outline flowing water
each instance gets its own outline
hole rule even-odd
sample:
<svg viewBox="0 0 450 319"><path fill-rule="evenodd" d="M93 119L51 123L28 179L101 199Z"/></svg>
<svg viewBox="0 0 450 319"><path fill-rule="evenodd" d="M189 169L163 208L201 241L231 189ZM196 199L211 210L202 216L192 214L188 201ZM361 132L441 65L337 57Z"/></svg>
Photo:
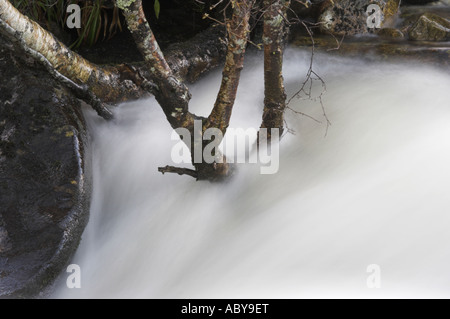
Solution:
<svg viewBox="0 0 450 319"><path fill-rule="evenodd" d="M450 75L445 71L419 65L377 64L322 55L315 58L315 69L326 81L327 91L323 98L324 106L332 124L327 131L319 101L293 100L293 107L318 119L321 123L288 111L287 122L295 134L284 135L280 147L280 166L277 175L261 175L258 164L241 165L235 177L225 185L197 182L191 177L157 173L157 166L171 165L172 132L162 112L153 99L124 104L115 111L116 120L108 124L87 109L86 116L92 134L94 185L90 220L77 253L71 262L81 267L81 289L68 289L65 284L66 273L53 295L60 298L263 298L341 297L450 297ZM263 79L261 59L250 57L244 70L231 125L242 128L259 127L263 100ZM192 87L192 111L205 116L211 108L220 83L220 72L215 72ZM303 80L309 64L309 52L291 49L286 53L285 74L288 92L293 93ZM371 289L366 282L377 274L381 288ZM369 265L377 265L382 272L368 272ZM318 84L315 94L321 93Z"/></svg>

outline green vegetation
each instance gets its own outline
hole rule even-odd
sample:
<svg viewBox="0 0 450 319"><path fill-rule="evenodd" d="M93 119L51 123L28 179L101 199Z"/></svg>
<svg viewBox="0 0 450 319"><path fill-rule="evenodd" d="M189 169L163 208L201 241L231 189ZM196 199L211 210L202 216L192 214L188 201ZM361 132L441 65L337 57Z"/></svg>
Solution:
<svg viewBox="0 0 450 319"><path fill-rule="evenodd" d="M77 30L77 38L71 45L72 48L77 48L82 45L87 46L91 46L101 39L108 39L115 35L118 30L122 30L119 14L119 9L114 6L112 1L104 0L45 0L12 0L12 4L22 12L27 14L32 19L37 21L48 29L52 29L51 25L56 24L65 29L65 24L67 16L66 7L71 4L78 4L81 9L81 28Z"/></svg>

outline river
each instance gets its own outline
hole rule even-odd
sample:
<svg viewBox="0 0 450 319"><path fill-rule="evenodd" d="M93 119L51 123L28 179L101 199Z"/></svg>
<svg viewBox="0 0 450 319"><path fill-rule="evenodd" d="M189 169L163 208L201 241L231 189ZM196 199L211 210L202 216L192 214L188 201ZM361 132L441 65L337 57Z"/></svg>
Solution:
<svg viewBox="0 0 450 319"><path fill-rule="evenodd" d="M286 134L281 141L279 171L272 175L261 175L258 164L240 165L237 174L226 184L199 183L190 177L157 173L158 166L172 165L171 150L176 142L171 140L172 131L159 107L152 98L121 105L115 111L116 119L108 124L88 109L85 114L92 137L94 183L90 220L72 263L81 266L81 288L67 289L64 272L52 296L56 298L262 298L341 297L372 298L397 297L450 297L450 76L447 71L419 64L378 63L317 54L313 66L325 81L327 90L323 97L323 104L331 125L327 130L319 101L293 99L291 107L322 122L287 111L287 124L296 134ZM239 128L259 127L263 100L263 76L261 59L251 55L246 62L230 127ZM220 72L216 71L192 86L191 111L205 116L212 108L220 83ZM284 68L287 89L290 96L303 80L309 64L309 51L288 49ZM322 88L317 82L312 92L317 96ZM376 274L376 287L370 284Z"/></svg>

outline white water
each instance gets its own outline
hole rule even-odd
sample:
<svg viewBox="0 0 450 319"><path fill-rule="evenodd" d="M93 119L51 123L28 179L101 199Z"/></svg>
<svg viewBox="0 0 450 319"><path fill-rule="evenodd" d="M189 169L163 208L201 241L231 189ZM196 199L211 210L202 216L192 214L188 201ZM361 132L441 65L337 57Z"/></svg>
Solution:
<svg viewBox="0 0 450 319"><path fill-rule="evenodd" d="M280 171L275 175L260 175L258 165L242 166L234 180L224 185L196 182L191 177L159 174L156 167L171 164L171 130L157 104L151 99L123 105L116 111L117 121L107 124L88 111L88 121L94 140L94 189L90 220L79 249L72 262L81 266L81 289L68 289L63 281L54 296L64 298L83 297L120 298L218 298L381 297L450 297L450 75L430 68L384 64L365 64L359 61L320 56L314 61L318 71L326 80L328 90L323 100L332 124L325 138L325 125L288 113L289 124L298 134L285 136L281 144ZM244 70L231 127L259 127L263 95L262 64L248 61ZM212 106L221 76L216 72L193 87L192 111L205 115ZM288 89L291 93L305 75L309 54L291 49L286 56L285 72ZM381 289L368 289L366 267L377 263L381 268ZM321 119L321 108L315 103L302 101L299 110Z"/></svg>

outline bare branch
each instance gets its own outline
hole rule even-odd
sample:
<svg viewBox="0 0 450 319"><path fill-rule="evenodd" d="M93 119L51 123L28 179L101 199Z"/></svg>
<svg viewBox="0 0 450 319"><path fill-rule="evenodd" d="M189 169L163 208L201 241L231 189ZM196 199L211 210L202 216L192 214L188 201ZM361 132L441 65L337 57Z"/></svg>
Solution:
<svg viewBox="0 0 450 319"><path fill-rule="evenodd" d="M330 48L326 50L329 51L340 50L340 49L345 37L345 34L343 34L341 40L338 40L333 33L329 32L329 33L335 40L337 44L338 45L334 48Z"/></svg>
<svg viewBox="0 0 450 319"><path fill-rule="evenodd" d="M321 105L322 115L325 120L326 126L325 136L327 136L329 127L331 126L331 122L328 117L325 108L323 101L323 97L326 92L326 83L318 73L314 71L313 66L314 59L315 53L315 41L311 30L307 24L299 19L298 22L302 24L307 31L312 43L311 54L309 63L309 67L304 82L301 83L300 87L289 99L287 103L287 108L295 113L300 115L305 116L319 123L322 123L314 118L302 112L293 109L290 105L293 99L305 99L317 102ZM313 87L315 82L319 82L322 88L322 89L318 96L313 96ZM343 40L343 37L340 43L336 38L339 47Z"/></svg>

